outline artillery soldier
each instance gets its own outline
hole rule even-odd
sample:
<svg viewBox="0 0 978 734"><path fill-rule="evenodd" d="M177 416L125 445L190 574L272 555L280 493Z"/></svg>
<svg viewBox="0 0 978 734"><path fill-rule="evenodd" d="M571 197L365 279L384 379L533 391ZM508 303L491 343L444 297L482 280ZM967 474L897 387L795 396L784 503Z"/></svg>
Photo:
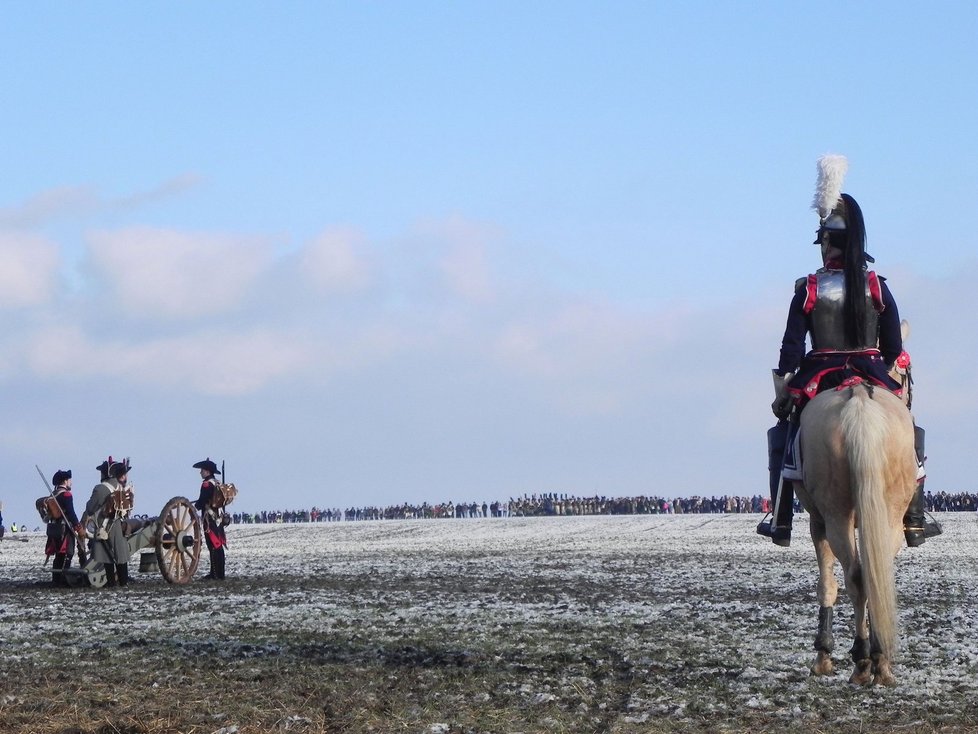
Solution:
<svg viewBox="0 0 978 734"><path fill-rule="evenodd" d="M192 468L199 469L202 482L199 496L194 505L201 514L204 533L210 557L210 571L203 579L214 580L225 580L225 548L227 544L225 525L224 501L216 475L221 474L215 462L207 458L194 464Z"/></svg>
<svg viewBox="0 0 978 734"><path fill-rule="evenodd" d="M45 552L48 557L55 556L52 568L52 581L55 586L63 586L67 585L63 571L71 566L71 560L76 550L76 537L83 538L83 530L75 511L71 490L72 478L72 470L58 470L51 479L53 484L52 497L45 498L47 503L56 503L56 508L52 507L45 513L47 525L46 530L47 539Z"/></svg>
<svg viewBox="0 0 978 734"><path fill-rule="evenodd" d="M132 506L132 492L128 485L128 474L131 468L128 458L123 461L113 461L111 457L98 468L106 478L94 487L92 495L87 504L85 514L96 528L91 541L92 558L104 566L108 586L126 586L129 580L128 569L129 548L122 523Z"/></svg>
<svg viewBox="0 0 978 734"><path fill-rule="evenodd" d="M866 266L876 261L865 251L866 235L862 211L853 197L840 191L848 163L843 156L825 156L819 160L817 188L813 205L821 217L815 243L821 246L823 267L796 282L781 347L779 367L773 372L777 396L772 408L779 421L768 433L770 484L773 518L758 525L757 533L771 537L775 544L785 546L790 543L793 499L792 479L800 479L796 458L792 454L792 445L799 425L798 417L805 404L823 390L841 385L845 381L855 377L899 395L909 404L909 355L903 351L903 338L897 304L884 279ZM925 521L923 499L924 430L915 427L916 456L921 469L917 490L904 519L906 542L911 546L921 545L926 538L942 533L939 524ZM892 377L895 371L906 377L904 386ZM810 335L812 350L806 353L805 346Z"/></svg>

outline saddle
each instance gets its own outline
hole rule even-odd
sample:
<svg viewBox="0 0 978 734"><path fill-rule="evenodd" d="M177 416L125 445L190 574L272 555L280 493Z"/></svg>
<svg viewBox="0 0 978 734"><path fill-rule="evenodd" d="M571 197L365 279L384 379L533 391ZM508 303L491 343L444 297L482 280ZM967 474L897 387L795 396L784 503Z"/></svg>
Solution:
<svg viewBox="0 0 978 734"><path fill-rule="evenodd" d="M800 424L796 417L790 421L783 466L782 475L785 480L798 481L803 481L803 459L800 440L801 436ZM859 376L839 374L841 380L832 385L826 384L819 392L829 389L842 390L862 384L875 385L872 381ZM918 468L917 473L918 481L926 477L926 471L923 463L918 460L915 453L914 457ZM884 385L881 389L886 389Z"/></svg>

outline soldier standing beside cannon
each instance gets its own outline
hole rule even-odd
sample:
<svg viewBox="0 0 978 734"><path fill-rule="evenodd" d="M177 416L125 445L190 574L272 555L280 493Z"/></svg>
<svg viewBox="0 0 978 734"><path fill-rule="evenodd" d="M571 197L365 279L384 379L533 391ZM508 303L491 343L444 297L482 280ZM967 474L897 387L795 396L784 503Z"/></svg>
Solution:
<svg viewBox="0 0 978 734"><path fill-rule="evenodd" d="M52 479L51 497L46 498L47 503L53 500L57 505L57 509L52 508L47 514L46 534L47 538L45 552L48 557L54 556L52 567L52 583L56 586L67 586L64 571L71 566L71 560L76 550L76 536L80 541L84 536L83 530L76 513L71 492L72 474L71 470L57 470ZM84 565L84 552L80 549L80 562Z"/></svg>
<svg viewBox="0 0 978 734"><path fill-rule="evenodd" d="M200 495L194 505L201 515L205 539L209 550L210 564L209 573L203 578L209 580L225 580L225 549L227 542L224 521L223 503L215 502L215 494L220 487L214 475L221 474L215 462L208 458L194 464L192 468L199 469L202 482L200 489Z"/></svg>
<svg viewBox="0 0 978 734"><path fill-rule="evenodd" d="M129 547L123 528L123 522L126 510L131 508L132 490L127 487L128 475L131 467L128 460L112 462L111 458L98 467L104 479L94 488L86 507L85 514L95 527L91 543L92 558L104 566L107 586L126 586L129 580L128 569ZM120 500L128 493L129 501L128 509Z"/></svg>

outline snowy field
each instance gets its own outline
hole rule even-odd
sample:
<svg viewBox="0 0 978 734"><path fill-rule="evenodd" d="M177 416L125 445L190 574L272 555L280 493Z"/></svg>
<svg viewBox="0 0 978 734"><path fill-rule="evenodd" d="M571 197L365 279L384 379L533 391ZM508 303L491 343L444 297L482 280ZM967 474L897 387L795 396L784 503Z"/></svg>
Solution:
<svg viewBox="0 0 978 734"><path fill-rule="evenodd" d="M228 582L170 587L158 573L137 573L129 589L53 589L43 562L43 538L0 544L0 614L3 647L0 731L115 732L389 731L428 732L867 731L978 731L978 524L973 514L940 514L946 534L898 556L897 577L903 632L895 688L853 689L848 684L852 609L842 594L835 617L837 675L818 679L808 676L817 617L815 558L804 515L797 519L792 548L780 549L753 533L758 515L716 515L446 520L239 526L229 528Z"/></svg>

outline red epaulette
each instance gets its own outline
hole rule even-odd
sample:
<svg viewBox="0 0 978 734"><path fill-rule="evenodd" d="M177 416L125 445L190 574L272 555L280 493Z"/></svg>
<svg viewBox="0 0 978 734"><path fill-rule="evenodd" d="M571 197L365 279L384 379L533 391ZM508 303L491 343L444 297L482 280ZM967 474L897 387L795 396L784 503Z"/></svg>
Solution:
<svg viewBox="0 0 978 734"><path fill-rule="evenodd" d="M806 290L807 292L803 310L805 314L809 314L814 307L817 300L818 282L817 274L809 274L807 277Z"/></svg>
<svg viewBox="0 0 978 734"><path fill-rule="evenodd" d="M883 311L885 307L882 298L880 279L875 271L867 271L867 281L874 306L878 313Z"/></svg>

